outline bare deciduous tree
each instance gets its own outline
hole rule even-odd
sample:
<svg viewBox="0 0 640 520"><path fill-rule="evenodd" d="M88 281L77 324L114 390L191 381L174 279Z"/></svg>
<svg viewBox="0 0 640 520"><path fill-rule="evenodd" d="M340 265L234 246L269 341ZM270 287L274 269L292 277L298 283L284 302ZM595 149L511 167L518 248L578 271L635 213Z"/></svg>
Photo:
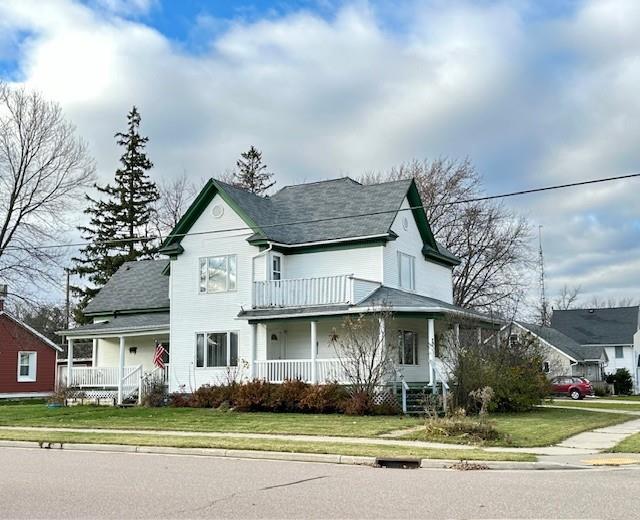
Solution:
<svg viewBox="0 0 640 520"><path fill-rule="evenodd" d="M334 348L343 370L354 392L373 396L377 387L388 379L393 373L397 358L397 347L387 335L381 333L380 324L391 324L391 313L386 310L377 312L345 317L339 329L333 331L330 337L330 343Z"/></svg>
<svg viewBox="0 0 640 520"><path fill-rule="evenodd" d="M155 210L152 217L152 224L158 236L164 237L171 232L183 215L197 194L197 187L190 181L185 172L181 176L175 179L163 180L157 185L160 196L159 200L155 204Z"/></svg>
<svg viewBox="0 0 640 520"><path fill-rule="evenodd" d="M581 287L579 286L570 287L565 284L556 298L553 302L553 309L560 310L568 310L576 307L579 299L579 296L581 291Z"/></svg>
<svg viewBox="0 0 640 520"><path fill-rule="evenodd" d="M597 296L593 296L587 303L586 308L601 309L621 307L630 307L635 306L640 304L640 300L630 297L621 297L617 298L613 297L606 298L601 298Z"/></svg>
<svg viewBox="0 0 640 520"><path fill-rule="evenodd" d="M40 94L0 83L0 277L18 286L44 283L51 280L50 269L58 257L60 250L40 248L45 242L61 242L64 232L70 228L68 214L74 210L83 190L90 185L94 175L94 163L88 153L86 144L76 136L74 126L65 119L59 106L42 98Z"/></svg>
<svg viewBox="0 0 640 520"><path fill-rule="evenodd" d="M511 314L515 305L520 301L528 283L527 276L533 259L530 248L530 227L526 219L495 201L468 202L483 195L482 179L469 160L458 161L443 158L432 161L422 161L414 160L394 168L385 174L368 174L363 177L363 182L375 182L414 178L420 193L431 228L438 242L462 260L462 264L453 271L454 301L459 306L487 311L492 309L505 315Z"/></svg>

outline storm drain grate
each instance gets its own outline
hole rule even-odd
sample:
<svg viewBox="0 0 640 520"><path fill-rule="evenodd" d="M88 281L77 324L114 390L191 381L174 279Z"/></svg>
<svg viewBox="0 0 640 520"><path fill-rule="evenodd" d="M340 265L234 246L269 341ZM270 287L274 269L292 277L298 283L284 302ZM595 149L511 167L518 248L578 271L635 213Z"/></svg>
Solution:
<svg viewBox="0 0 640 520"><path fill-rule="evenodd" d="M376 465L383 468L400 469L417 469L420 467L421 461L420 459L404 458L376 458Z"/></svg>

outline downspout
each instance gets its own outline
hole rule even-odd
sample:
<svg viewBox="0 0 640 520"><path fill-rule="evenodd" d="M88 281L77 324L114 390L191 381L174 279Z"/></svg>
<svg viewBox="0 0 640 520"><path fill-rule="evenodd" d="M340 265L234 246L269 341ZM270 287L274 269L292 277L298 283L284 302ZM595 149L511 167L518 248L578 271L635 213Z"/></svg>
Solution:
<svg viewBox="0 0 640 520"><path fill-rule="evenodd" d="M255 261L257 258L262 256L272 251L273 247L273 243L271 242L270 242L268 248L260 252L256 255L252 257L252 278L251 276L252 284L255 280ZM267 274L265 269L265 271L265 277Z"/></svg>

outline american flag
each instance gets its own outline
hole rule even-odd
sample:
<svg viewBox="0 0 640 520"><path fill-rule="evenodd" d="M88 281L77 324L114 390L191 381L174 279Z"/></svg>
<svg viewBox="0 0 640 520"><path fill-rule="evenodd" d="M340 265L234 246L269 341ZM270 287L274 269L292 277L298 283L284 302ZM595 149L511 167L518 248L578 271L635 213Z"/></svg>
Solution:
<svg viewBox="0 0 640 520"><path fill-rule="evenodd" d="M160 342L156 342L154 355L153 360L154 365L164 370L165 366L163 359L164 354L168 352Z"/></svg>

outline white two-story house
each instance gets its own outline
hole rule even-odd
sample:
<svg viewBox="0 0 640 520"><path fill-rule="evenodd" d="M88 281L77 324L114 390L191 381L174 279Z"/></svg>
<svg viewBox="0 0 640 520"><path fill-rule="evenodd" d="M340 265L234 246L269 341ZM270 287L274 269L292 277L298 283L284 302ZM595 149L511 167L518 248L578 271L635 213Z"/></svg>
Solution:
<svg viewBox="0 0 640 520"><path fill-rule="evenodd" d="M71 348L74 338L93 338L95 346L94 367L68 380L83 383L87 389L102 369L112 370L111 384L119 385L119 399L125 398L137 376L153 369L152 358L156 341L171 346L165 375L170 391L191 391L204 384L216 384L232 378L259 378L274 382L297 378L311 382L346 381L330 337L340 327L346 315L376 313L385 308L393 317L378 327L386 342L398 344L398 372L407 382L433 382L439 371L436 355L437 342L447 334L459 334L459 323L477 328L490 320L453 305L452 270L460 261L435 241L414 182L410 179L365 186L347 177L333 180L284 187L272 196L262 197L216 180L209 180L159 251L169 259L125 264L87 308L95 322L66 332Z"/></svg>

